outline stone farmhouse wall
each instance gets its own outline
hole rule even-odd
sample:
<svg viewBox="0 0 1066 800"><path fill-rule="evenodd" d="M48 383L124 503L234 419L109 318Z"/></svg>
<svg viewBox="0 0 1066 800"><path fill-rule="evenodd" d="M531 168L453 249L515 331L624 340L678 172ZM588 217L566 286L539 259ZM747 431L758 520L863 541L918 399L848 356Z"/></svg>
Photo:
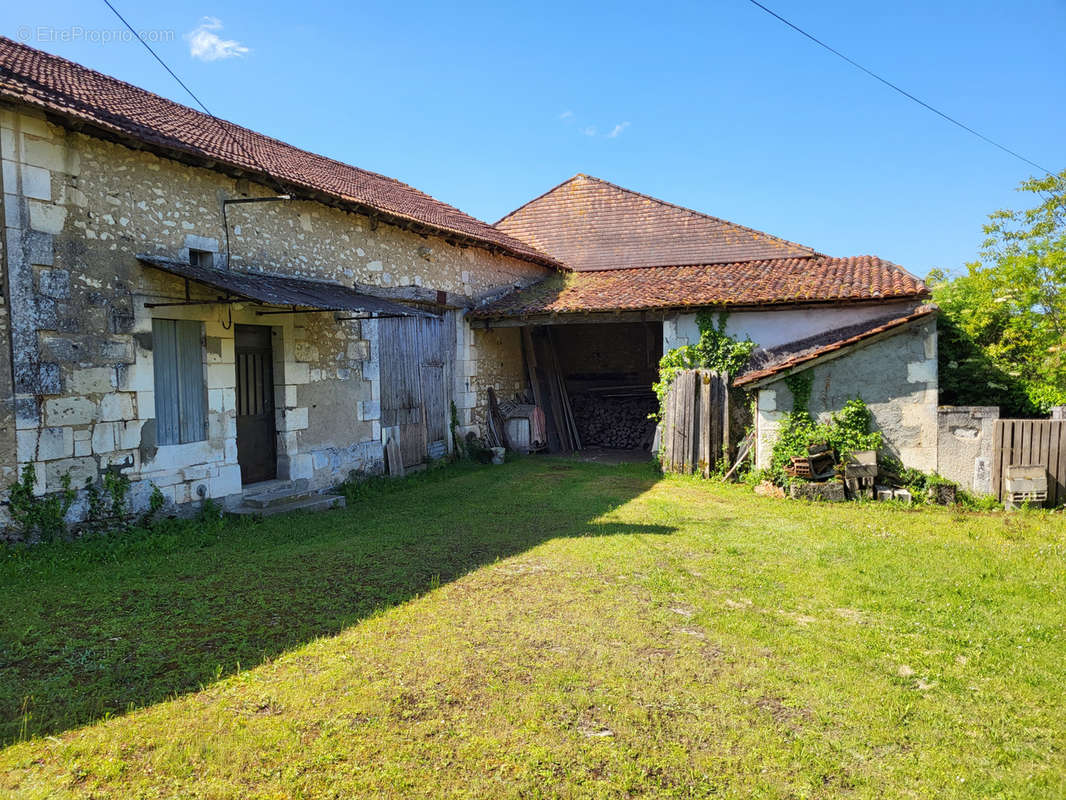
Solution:
<svg viewBox="0 0 1066 800"><path fill-rule="evenodd" d="M930 320L909 325L896 334L851 351L846 355L814 364L809 411L818 423L827 422L832 412L839 411L848 400L860 396L873 414L874 428L882 432L886 449L902 461L905 466L931 473L937 469L938 449L938 382L936 322ZM757 436L756 463L759 468L769 467L773 447L786 413L793 409L793 397L782 378L757 390L756 425Z"/></svg>
<svg viewBox="0 0 1066 800"><path fill-rule="evenodd" d="M233 495L242 489L236 455L233 324L270 322L274 341L279 478L307 478L322 486L344 479L350 470L381 470L379 365L373 322L337 322L330 313L257 316L252 305L147 308L145 304L183 299L184 281L141 265L134 256L141 253L187 259L190 248L213 252L216 265L224 261L223 198L276 194L268 188L58 127L30 111L0 106L6 305L0 309L0 396L15 398L0 410L0 477L7 486L22 463L36 463L39 493L57 490L64 472L79 486L109 468L121 470L134 481L134 505L143 505L154 483L175 503ZM473 296L543 278L547 269L474 247L462 248L316 202L295 201L229 206L231 266L310 278L386 286L416 285ZM198 443L158 446L155 440L155 406L151 332L153 317L204 322L204 360L208 400L208 438ZM463 426L476 426L490 384L506 396L521 380L522 363L509 333L474 331L459 323L453 397ZM214 296L192 285L193 298Z"/></svg>

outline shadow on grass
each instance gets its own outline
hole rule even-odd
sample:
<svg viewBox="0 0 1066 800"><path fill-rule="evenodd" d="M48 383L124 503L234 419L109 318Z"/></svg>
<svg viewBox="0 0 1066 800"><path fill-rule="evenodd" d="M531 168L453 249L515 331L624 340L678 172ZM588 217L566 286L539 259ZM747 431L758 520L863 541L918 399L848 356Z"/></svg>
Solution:
<svg viewBox="0 0 1066 800"><path fill-rule="evenodd" d="M595 521L650 488L658 477L651 465L600 466L547 459L526 459L502 468L453 467L355 493L345 510L250 521L168 525L152 532L136 532L30 549L0 551L0 744L55 733L191 691L239 669L251 667L315 638L332 635L376 611L395 605L488 563L514 555L555 537L671 533L670 528Z"/></svg>

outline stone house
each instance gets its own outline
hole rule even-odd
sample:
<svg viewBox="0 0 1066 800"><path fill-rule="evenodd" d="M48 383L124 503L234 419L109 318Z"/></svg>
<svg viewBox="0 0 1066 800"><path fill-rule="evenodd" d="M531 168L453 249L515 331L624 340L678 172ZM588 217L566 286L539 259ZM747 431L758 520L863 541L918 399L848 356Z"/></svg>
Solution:
<svg viewBox="0 0 1066 800"><path fill-rule="evenodd" d="M0 312L0 394L0 480L9 485L23 464L35 463L38 493L56 491L67 474L78 488L111 468L131 478L133 507L143 508L154 484L176 505L208 497L238 502L247 485L278 478L314 489L332 486L353 471L373 473L383 470L385 445L392 437L410 466L451 447L451 404L463 431L477 426L488 385L512 394L522 383L517 331L470 331L462 315L482 297L542 279L562 265L520 241L398 181L323 158L201 113L52 55L0 38L0 156L2 163L4 305Z"/></svg>

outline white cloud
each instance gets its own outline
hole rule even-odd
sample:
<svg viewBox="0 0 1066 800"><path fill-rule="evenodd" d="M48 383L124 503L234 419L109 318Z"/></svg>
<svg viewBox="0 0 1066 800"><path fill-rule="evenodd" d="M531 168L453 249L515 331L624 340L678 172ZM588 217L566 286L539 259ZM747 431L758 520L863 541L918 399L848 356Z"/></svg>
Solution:
<svg viewBox="0 0 1066 800"><path fill-rule="evenodd" d="M571 110L566 110L559 115L559 120L568 120L574 117L574 112Z"/></svg>
<svg viewBox="0 0 1066 800"><path fill-rule="evenodd" d="M589 126L584 128L582 132L587 136L592 137L596 135L597 131L596 126Z"/></svg>
<svg viewBox="0 0 1066 800"><path fill-rule="evenodd" d="M219 18L204 16L197 27L185 35L190 47L190 55L194 58L205 61L212 61L242 56L250 52L249 48L234 40L224 40L215 32L221 30L223 26Z"/></svg>
<svg viewBox="0 0 1066 800"><path fill-rule="evenodd" d="M630 126L630 121L626 121L615 125L611 132L606 136L609 138L617 138L626 128Z"/></svg>

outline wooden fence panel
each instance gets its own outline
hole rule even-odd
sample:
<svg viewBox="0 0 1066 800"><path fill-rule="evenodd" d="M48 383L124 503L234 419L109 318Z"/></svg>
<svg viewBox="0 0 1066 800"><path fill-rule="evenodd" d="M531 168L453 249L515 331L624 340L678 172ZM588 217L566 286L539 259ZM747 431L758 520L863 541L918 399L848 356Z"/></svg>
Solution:
<svg viewBox="0 0 1066 800"><path fill-rule="evenodd" d="M677 376L667 397L660 435L664 450L662 461L663 469L670 472L695 473L708 477L723 458L728 434L728 394L725 375L707 370L687 370Z"/></svg>
<svg viewBox="0 0 1066 800"><path fill-rule="evenodd" d="M997 497L1002 502L1005 492L1005 479L1008 466L1041 465L1048 471L1048 506L1052 507L1066 502L1066 420L998 420L994 430L994 451L992 477Z"/></svg>

